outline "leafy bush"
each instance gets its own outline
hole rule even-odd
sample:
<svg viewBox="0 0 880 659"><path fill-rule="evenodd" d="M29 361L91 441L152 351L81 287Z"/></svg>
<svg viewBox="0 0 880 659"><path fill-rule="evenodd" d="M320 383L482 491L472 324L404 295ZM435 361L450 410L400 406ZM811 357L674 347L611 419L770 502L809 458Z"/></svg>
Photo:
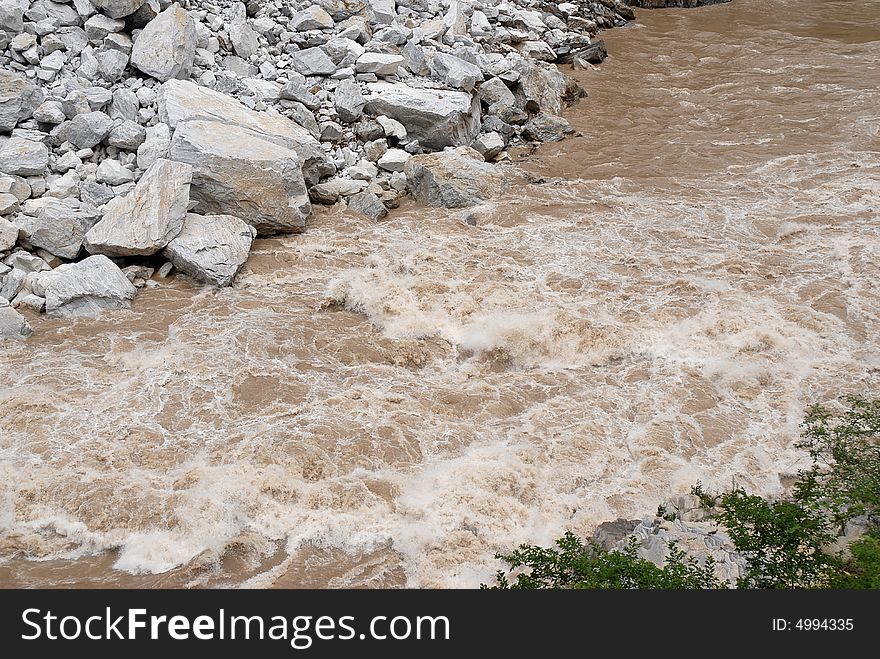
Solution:
<svg viewBox="0 0 880 659"><path fill-rule="evenodd" d="M710 557L702 566L674 544L670 544L665 566L661 568L637 555L638 542L633 537L622 551L608 551L593 543L585 545L581 539L569 532L556 541L556 548L545 548L523 544L509 555L497 554L496 558L505 561L511 571L527 569L518 573L512 583L504 571L497 571L495 589L714 589L723 586L714 576L715 564Z"/></svg>
<svg viewBox="0 0 880 659"><path fill-rule="evenodd" d="M719 496L706 492L699 481L691 490L724 526L736 548L748 562L745 573L737 585L741 588L880 588L880 401L846 396L847 409L838 415L823 406L812 406L804 420L802 440L797 444L808 451L813 461L812 467L799 473L792 499L769 501L736 488ZM508 564L510 571L518 571L512 584L503 570L496 574L496 589L580 588L718 588L724 585L714 577L715 564L710 560L702 566L672 543L663 569L637 555L637 542L633 537L622 551L607 551L593 544L587 545L569 532L551 548L523 545L510 554L495 556ZM829 554L828 545L836 539L836 532L857 517L868 520L868 532L849 547L847 556ZM656 516L674 521L676 515L660 505Z"/></svg>
<svg viewBox="0 0 880 659"><path fill-rule="evenodd" d="M832 526L825 514L800 506L797 502L785 501L770 502L760 497L748 494L740 488L721 495L722 510L719 516L736 548L748 562L746 572L737 585L742 588L807 588L821 586L827 582L831 570L837 565L837 560L823 552L823 547L834 540L835 535L831 530Z"/></svg>

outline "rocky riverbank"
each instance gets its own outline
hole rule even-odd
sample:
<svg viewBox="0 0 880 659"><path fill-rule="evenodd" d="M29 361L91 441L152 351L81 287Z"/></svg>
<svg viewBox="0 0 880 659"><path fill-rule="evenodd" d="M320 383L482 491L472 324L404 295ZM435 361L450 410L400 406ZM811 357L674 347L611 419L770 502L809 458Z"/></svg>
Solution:
<svg viewBox="0 0 880 659"><path fill-rule="evenodd" d="M157 286L173 269L215 286L230 285L257 235L303 231L315 204L344 203L350 211L378 220L407 193L429 206L464 207L502 193L508 146L560 139L573 131L559 113L586 93L557 69L557 62L584 68L605 58L604 44L593 39L598 31L633 19L632 10L620 1L548 3L541 1L323 0L319 3L134 0L0 0L0 299L0 336L24 340L33 330L16 307L66 316L128 306L140 288Z"/></svg>

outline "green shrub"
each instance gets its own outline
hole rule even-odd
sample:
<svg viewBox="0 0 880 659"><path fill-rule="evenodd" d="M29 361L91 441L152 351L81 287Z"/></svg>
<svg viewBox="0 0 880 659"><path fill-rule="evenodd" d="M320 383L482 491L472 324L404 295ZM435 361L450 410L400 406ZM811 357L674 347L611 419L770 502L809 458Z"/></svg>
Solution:
<svg viewBox="0 0 880 659"><path fill-rule="evenodd" d="M633 537L622 551L607 551L593 543L587 545L579 538L569 532L556 541L556 548L545 548L523 544L509 555L499 554L495 557L506 562L510 571L521 570L512 583L504 571L497 571L495 589L711 589L723 587L714 575L715 563L710 557L703 566L670 543L665 565L661 568L637 555L638 543Z"/></svg>
<svg viewBox="0 0 880 659"><path fill-rule="evenodd" d="M844 563L839 571L833 574L829 587L834 588L880 588L880 536L868 534L863 536L857 541L850 545L849 550L852 557Z"/></svg>

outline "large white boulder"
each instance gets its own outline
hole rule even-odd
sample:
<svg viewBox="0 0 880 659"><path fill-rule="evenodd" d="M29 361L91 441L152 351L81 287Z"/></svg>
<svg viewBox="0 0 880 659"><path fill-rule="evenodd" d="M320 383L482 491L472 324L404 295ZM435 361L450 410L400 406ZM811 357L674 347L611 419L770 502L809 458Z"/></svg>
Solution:
<svg viewBox="0 0 880 659"><path fill-rule="evenodd" d="M255 229L237 217L226 215L201 215L190 213L186 217L181 231L164 250L164 255L174 264L175 268L196 279L222 287L231 284L237 272L247 259L251 245L256 235Z"/></svg>

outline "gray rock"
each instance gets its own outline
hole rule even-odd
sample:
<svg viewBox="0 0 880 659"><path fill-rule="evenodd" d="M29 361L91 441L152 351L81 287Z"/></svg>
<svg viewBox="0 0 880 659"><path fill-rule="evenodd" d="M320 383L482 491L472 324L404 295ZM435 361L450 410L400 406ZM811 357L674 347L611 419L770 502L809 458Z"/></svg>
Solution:
<svg viewBox="0 0 880 659"><path fill-rule="evenodd" d="M187 11L175 4L159 14L156 18L149 22L135 41L131 56L131 64L144 73L164 82L173 78L185 79L189 77L193 63L197 41L195 21Z"/></svg>
<svg viewBox="0 0 880 659"><path fill-rule="evenodd" d="M481 84L478 93L480 98L489 108L490 113L497 113L497 109L513 107L516 103L516 98L505 83L499 77L494 77Z"/></svg>
<svg viewBox="0 0 880 659"><path fill-rule="evenodd" d="M165 247L164 254L178 270L196 279L222 287L230 285L238 271L247 259L252 242L256 235L256 229L236 217L228 215L201 215L190 213L186 217L181 232Z"/></svg>
<svg viewBox="0 0 880 659"><path fill-rule="evenodd" d="M404 59L401 55L372 52L364 52L357 60L355 64L355 71L358 73L373 73L380 76L396 75L400 66L404 63Z"/></svg>
<svg viewBox="0 0 880 659"><path fill-rule="evenodd" d="M27 273L38 272L51 269L49 265L42 258L24 251L20 251L14 252L2 260L4 264L13 268L22 270Z"/></svg>
<svg viewBox="0 0 880 659"><path fill-rule="evenodd" d="M521 59L514 68L519 73L519 83L516 93L518 106L531 112L541 111L548 114L558 115L563 111L562 100L566 91L567 83L564 75L552 64Z"/></svg>
<svg viewBox="0 0 880 659"><path fill-rule="evenodd" d="M69 260L76 258L80 252L85 234L91 229L100 218L100 214L94 207L74 199L59 200L43 197L40 206L34 216L24 215L19 217L18 222L29 243L34 247L41 248L58 257Z"/></svg>
<svg viewBox="0 0 880 659"><path fill-rule="evenodd" d="M480 131L480 108L478 99L463 92L413 88L399 83L376 82L368 84L369 94L366 99L365 111L376 115L381 114L391 117L404 125L410 138L417 139L422 146L431 149L441 149L446 146L469 145Z"/></svg>
<svg viewBox="0 0 880 659"><path fill-rule="evenodd" d="M132 192L124 197L116 197L104 207L104 216L85 236L83 244L90 253L112 256L144 256L153 254L164 248L180 231L189 201L190 182L193 177L193 169L188 164L160 159L143 175Z"/></svg>
<svg viewBox="0 0 880 659"><path fill-rule="evenodd" d="M167 156L170 149L171 137L169 126L164 123L159 123L145 130L145 141L137 149L137 164L140 169L145 170L158 160Z"/></svg>
<svg viewBox="0 0 880 659"><path fill-rule="evenodd" d="M62 123L66 118L62 108L62 104L57 101L45 101L33 111L33 118L39 122L55 125Z"/></svg>
<svg viewBox="0 0 880 659"><path fill-rule="evenodd" d="M126 53L113 49L106 49L95 54L98 62L98 70L102 78L110 82L114 82L122 78L129 61L129 57Z"/></svg>
<svg viewBox="0 0 880 659"><path fill-rule="evenodd" d="M386 216L388 212L386 208L377 195L370 191L364 191L349 198L347 204L349 210L365 216L374 221Z"/></svg>
<svg viewBox="0 0 880 659"><path fill-rule="evenodd" d="M523 128L522 135L525 139L534 141L545 142L551 142L563 140L565 136L573 134L575 132L568 121L562 117L549 115L541 113L528 121Z"/></svg>
<svg viewBox="0 0 880 659"><path fill-rule="evenodd" d="M303 230L311 208L298 156L294 150L263 139L245 128L213 121L190 120L177 125L171 145L170 157L176 161L188 163L193 167L192 196L198 203L197 210L203 213L232 215L243 218L263 234Z"/></svg>
<svg viewBox="0 0 880 659"><path fill-rule="evenodd" d="M610 551L616 548L620 542L629 536L632 532L639 524L641 520L630 520L619 518L612 522L605 522L599 525L593 535L593 540L601 547L606 550Z"/></svg>
<svg viewBox="0 0 880 659"><path fill-rule="evenodd" d="M368 0L372 16L376 23L383 24L392 24L396 16L396 4L395 0Z"/></svg>
<svg viewBox="0 0 880 659"><path fill-rule="evenodd" d="M334 20L321 6L311 5L304 10L297 13L291 18L288 24L288 28L299 31L330 29L334 28Z"/></svg>
<svg viewBox="0 0 880 659"><path fill-rule="evenodd" d="M304 76L323 75L329 75L335 72L337 67L330 57L319 47L313 47L292 53L290 57L294 68L297 72Z"/></svg>
<svg viewBox="0 0 880 659"><path fill-rule="evenodd" d="M433 67L436 77L450 87L468 92L472 91L477 83L483 80L483 76L479 67L462 59L449 54L439 52L434 55Z"/></svg>
<svg viewBox="0 0 880 659"><path fill-rule="evenodd" d="M84 27L87 38L94 43L99 43L110 34L122 31L125 27L125 21L111 18L103 14L95 14L85 22Z"/></svg>
<svg viewBox="0 0 880 659"><path fill-rule="evenodd" d="M8 301L4 298L0 298L0 340L16 340L23 341L33 334L33 329L24 317L18 312L10 306Z"/></svg>
<svg viewBox="0 0 880 659"><path fill-rule="evenodd" d="M107 138L107 143L119 149L130 151L136 151L145 142L146 136L146 129L135 121L126 120L121 123L113 127Z"/></svg>
<svg viewBox="0 0 880 659"><path fill-rule="evenodd" d="M402 140L406 138L407 136L406 128L399 122L383 115L381 115L376 117L376 121L382 128L386 137Z"/></svg>
<svg viewBox="0 0 880 659"><path fill-rule="evenodd" d="M255 137L295 151L301 163L305 180L311 184L319 182L321 178L335 172L335 168L317 140L303 127L277 113L252 111L237 101L221 93L203 88L189 82L171 80L161 86L158 97L160 119L174 129L180 121L192 119L203 119L240 127ZM242 217L247 214L227 213Z"/></svg>
<svg viewBox="0 0 880 659"><path fill-rule="evenodd" d="M39 276L38 285L45 293L47 314L66 316L94 315L104 309L115 309L128 308L136 293L136 289L116 265L104 255L95 255L76 263L64 264Z"/></svg>
<svg viewBox="0 0 880 659"><path fill-rule="evenodd" d="M0 193L6 193L14 195L21 203L31 196L31 187L25 179L19 176L4 174L0 174Z"/></svg>
<svg viewBox="0 0 880 659"><path fill-rule="evenodd" d="M309 196L314 203L331 204L335 203L342 197L348 197L359 193L365 189L368 185L366 181L338 178L313 186L309 190Z"/></svg>
<svg viewBox="0 0 880 659"><path fill-rule="evenodd" d="M364 153L367 160L374 162L378 161L386 152L388 148L387 142L383 137L364 144Z"/></svg>
<svg viewBox="0 0 880 659"><path fill-rule="evenodd" d="M91 0L91 3L99 10L108 16L116 19L128 16L136 12L147 0Z"/></svg>
<svg viewBox="0 0 880 659"><path fill-rule="evenodd" d="M500 197L504 189L505 179L498 167L485 162L479 153L468 147L459 147L441 152L415 156L409 159L404 169L413 198L429 206L449 208L460 208L475 205L490 199Z"/></svg>
<svg viewBox="0 0 880 659"><path fill-rule="evenodd" d="M113 126L113 120L103 112L96 111L76 115L67 126L66 139L80 149L94 147L104 140L109 134Z"/></svg>
<svg viewBox="0 0 880 659"><path fill-rule="evenodd" d="M257 34L250 26L247 22L246 9L243 3L235 3L233 6L233 16L229 28L229 33L235 53L240 57L246 60L259 51L259 42Z"/></svg>
<svg viewBox="0 0 880 659"><path fill-rule="evenodd" d="M18 227L4 218L0 218L0 251L7 251L13 248L17 241L19 232Z"/></svg>
<svg viewBox="0 0 880 659"><path fill-rule="evenodd" d="M318 4L330 14L335 21L343 21L352 17L362 14L366 8L368 4L367 0L319 0Z"/></svg>
<svg viewBox="0 0 880 659"><path fill-rule="evenodd" d="M0 299L12 300L22 289L29 274L22 269L14 268L0 278Z"/></svg>
<svg viewBox="0 0 880 659"><path fill-rule="evenodd" d="M413 156L402 149L388 149L377 161L378 168L391 172L400 172L404 171L406 163Z"/></svg>
<svg viewBox="0 0 880 659"><path fill-rule="evenodd" d="M37 313L42 313L45 309L45 298L36 295L32 293L25 294L19 294L13 303L13 306L20 308L25 308Z"/></svg>
<svg viewBox="0 0 880 659"><path fill-rule="evenodd" d="M23 176L37 176L42 174L48 164L49 156L48 148L42 143L19 137L12 137L4 143L0 141L0 172L12 175Z"/></svg>
<svg viewBox="0 0 880 659"><path fill-rule="evenodd" d="M490 160L502 152L506 145L504 138L498 133L493 131L488 133L481 134L473 143L473 148L481 154L486 161Z"/></svg>
<svg viewBox="0 0 880 659"><path fill-rule="evenodd" d="M114 120L133 121L137 120L140 105L136 94L131 90L124 88L117 88L112 95L112 100L107 111L108 115Z"/></svg>
<svg viewBox="0 0 880 659"><path fill-rule="evenodd" d="M0 71L0 132L10 132L18 123L31 117L38 106L43 102L45 95L41 89L23 77L9 71L4 66Z"/></svg>
<svg viewBox="0 0 880 659"><path fill-rule="evenodd" d="M337 87L334 102L337 113L341 121L348 123L353 123L361 118L366 101L359 86L356 82L349 80L342 80Z"/></svg>
<svg viewBox="0 0 880 659"><path fill-rule="evenodd" d="M0 216L10 215L18 211L20 202L15 195L7 193L0 193ZM3 235L2 229L3 225L0 221L0 236ZM1 246L4 240L0 239L0 244ZM1 252L4 248L0 247Z"/></svg>
<svg viewBox="0 0 880 659"><path fill-rule="evenodd" d="M99 183L96 181L85 181L80 188L80 197L81 201L96 207L102 206L112 200L116 195L111 187Z"/></svg>
<svg viewBox="0 0 880 659"><path fill-rule="evenodd" d="M281 98L298 102L302 104L311 110L317 110L320 106L320 100L304 85L294 80L287 83L280 92Z"/></svg>
<svg viewBox="0 0 880 659"><path fill-rule="evenodd" d="M29 3L16 0L0 0L0 30L13 34L17 34L23 32L23 21L24 11L28 9Z"/></svg>
<svg viewBox="0 0 880 659"><path fill-rule="evenodd" d="M99 164L96 173L96 178L98 182L113 186L120 185L134 181L134 176L133 172L125 167L118 161L108 157Z"/></svg>

